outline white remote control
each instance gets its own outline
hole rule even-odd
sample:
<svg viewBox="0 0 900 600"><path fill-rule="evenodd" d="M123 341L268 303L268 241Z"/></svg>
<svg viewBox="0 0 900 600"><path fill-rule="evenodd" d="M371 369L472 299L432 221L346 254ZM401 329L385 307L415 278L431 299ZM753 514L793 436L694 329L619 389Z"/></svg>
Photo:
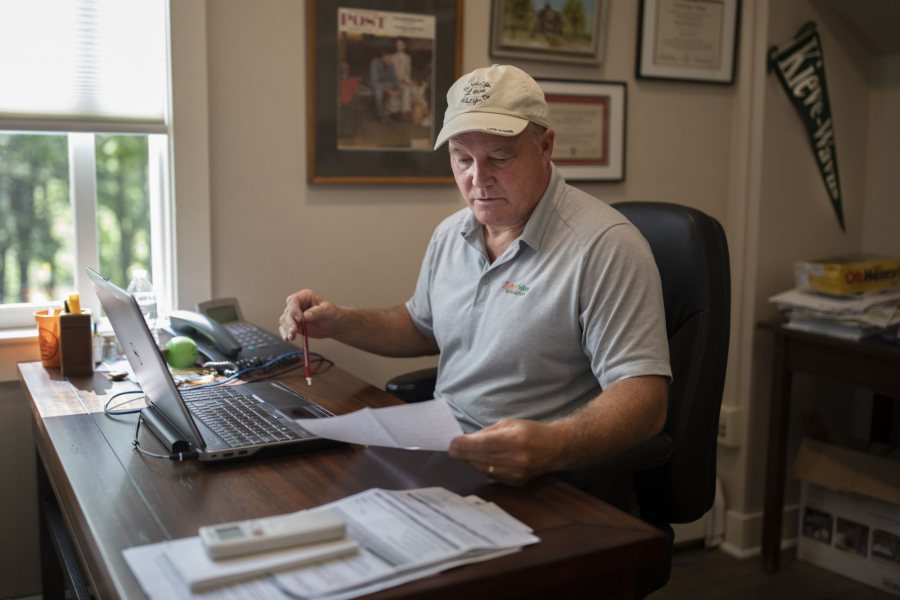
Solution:
<svg viewBox="0 0 900 600"><path fill-rule="evenodd" d="M346 525L338 511L331 509L304 511L270 517L201 527L199 531L199 536L209 556L214 560L291 547L340 539L346 535Z"/></svg>

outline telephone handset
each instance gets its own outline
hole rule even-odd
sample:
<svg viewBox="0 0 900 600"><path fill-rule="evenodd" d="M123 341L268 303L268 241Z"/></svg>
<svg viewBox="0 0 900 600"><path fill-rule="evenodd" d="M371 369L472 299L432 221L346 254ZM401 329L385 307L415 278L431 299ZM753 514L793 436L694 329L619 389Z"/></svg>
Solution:
<svg viewBox="0 0 900 600"><path fill-rule="evenodd" d="M228 331L225 326L208 316L197 312L184 310L175 310L170 313L170 325L174 331L192 338L201 346L210 344L227 359L236 359L241 350L242 346ZM209 356L211 352L201 347L201 351Z"/></svg>
<svg viewBox="0 0 900 600"><path fill-rule="evenodd" d="M249 359L268 359L287 354L298 354L299 348L282 340L279 336L244 320L236 298L221 298L197 303L198 312L181 310L171 311L170 316L170 326L175 333L189 336L197 340L199 350L213 361Z"/></svg>

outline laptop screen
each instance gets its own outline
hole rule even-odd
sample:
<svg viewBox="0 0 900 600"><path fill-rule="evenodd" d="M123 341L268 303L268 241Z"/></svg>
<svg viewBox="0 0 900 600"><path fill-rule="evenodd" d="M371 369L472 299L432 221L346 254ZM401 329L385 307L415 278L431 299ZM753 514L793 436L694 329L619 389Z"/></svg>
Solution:
<svg viewBox="0 0 900 600"><path fill-rule="evenodd" d="M158 413L162 415L194 449L201 449L205 447L202 437L191 417L169 373L168 368L157 346L137 303L131 295L88 267L87 273L123 350L148 401Z"/></svg>

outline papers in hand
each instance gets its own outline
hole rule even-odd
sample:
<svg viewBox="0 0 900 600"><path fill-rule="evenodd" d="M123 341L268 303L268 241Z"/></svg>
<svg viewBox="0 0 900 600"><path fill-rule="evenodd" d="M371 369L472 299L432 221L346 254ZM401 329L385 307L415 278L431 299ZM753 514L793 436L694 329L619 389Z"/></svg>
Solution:
<svg viewBox="0 0 900 600"><path fill-rule="evenodd" d="M356 444L421 450L447 451L452 439L464 433L446 402L440 399L375 409L366 408L344 415L325 418L295 419L303 428L320 437Z"/></svg>
<svg viewBox="0 0 900 600"><path fill-rule="evenodd" d="M495 505L473 496L462 497L441 487L394 491L372 489L326 505L340 511L358 551L338 557L324 558L296 569L286 566L286 550L277 552L280 562L266 556L253 556L220 562L252 564L256 574L268 571L271 575L203 592L203 600L316 597L325 600L338 600L360 596L434 574L453 567L494 558L517 551L522 547L539 541L530 528ZM199 544L196 537L126 549L123 554L145 593L152 599L194 598L188 584L193 572L188 567L176 565L181 550L189 551L191 544ZM205 557L202 547L196 550Z"/></svg>

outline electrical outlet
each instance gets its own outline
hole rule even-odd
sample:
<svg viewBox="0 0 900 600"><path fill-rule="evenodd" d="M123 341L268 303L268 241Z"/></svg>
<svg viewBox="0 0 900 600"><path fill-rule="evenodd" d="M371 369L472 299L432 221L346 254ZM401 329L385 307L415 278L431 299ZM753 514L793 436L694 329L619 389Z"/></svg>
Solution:
<svg viewBox="0 0 900 600"><path fill-rule="evenodd" d="M718 427L718 442L721 446L731 448L736 448L740 446L740 428L741 412L738 407L724 404L721 408Z"/></svg>

